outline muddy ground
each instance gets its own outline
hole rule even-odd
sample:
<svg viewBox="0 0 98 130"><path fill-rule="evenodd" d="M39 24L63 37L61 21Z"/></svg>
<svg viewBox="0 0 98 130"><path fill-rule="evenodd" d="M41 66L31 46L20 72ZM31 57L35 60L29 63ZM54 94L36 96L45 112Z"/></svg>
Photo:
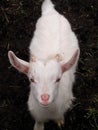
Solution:
<svg viewBox="0 0 98 130"><path fill-rule="evenodd" d="M29 91L29 81L25 75L21 74L12 67L9 63L7 53L9 50L13 50L19 57L28 61L29 57L29 52L28 47L30 43L31 38L33 37L33 33L35 29L35 25L37 20L41 15L41 8L42 0L0 0L0 130L33 130L34 120L30 115L26 105L28 97ZM76 34L79 40L80 50L81 48L81 53L80 57L79 64L76 74L76 81L74 85L73 91L76 99L73 105L73 109L69 110L65 115L65 124L62 130L98 130L98 1L96 0L54 0L55 7L61 14L67 17L71 24L73 30ZM51 121L45 124L45 130L60 130L54 122Z"/></svg>

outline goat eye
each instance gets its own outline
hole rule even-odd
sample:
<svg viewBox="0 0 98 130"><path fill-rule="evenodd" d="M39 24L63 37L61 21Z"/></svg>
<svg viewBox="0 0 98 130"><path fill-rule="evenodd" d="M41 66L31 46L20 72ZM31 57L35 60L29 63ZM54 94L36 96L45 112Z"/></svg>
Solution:
<svg viewBox="0 0 98 130"><path fill-rule="evenodd" d="M60 81L60 78L59 78L55 81L58 82Z"/></svg>
<svg viewBox="0 0 98 130"><path fill-rule="evenodd" d="M35 82L35 81L32 77L31 80L30 78L31 82Z"/></svg>

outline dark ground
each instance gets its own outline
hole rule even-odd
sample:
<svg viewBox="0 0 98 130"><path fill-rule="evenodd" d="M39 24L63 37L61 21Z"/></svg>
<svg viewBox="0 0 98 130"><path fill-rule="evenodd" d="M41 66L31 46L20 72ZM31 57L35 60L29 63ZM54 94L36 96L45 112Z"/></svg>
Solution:
<svg viewBox="0 0 98 130"><path fill-rule="evenodd" d="M10 64L8 60L7 54L8 50L13 50L19 57L24 59L28 61L29 58L28 47L34 31L36 22L39 17L40 17L41 13L41 6L42 0L0 0L0 130L33 130L34 121L31 117L27 109L26 103L28 98L29 90L29 84L28 80L25 75L18 73ZM79 40L79 44L81 49L81 54L79 62L79 66L76 75L76 82L74 86L74 90L73 91L77 101L74 102L73 109L68 111L65 117L65 126L61 129L66 130L98 130L98 72L98 16L98 4L97 0L55 0L56 9L62 14L66 16L70 22L72 26L72 28L75 32ZM60 130L54 122L48 122L46 126L45 130Z"/></svg>

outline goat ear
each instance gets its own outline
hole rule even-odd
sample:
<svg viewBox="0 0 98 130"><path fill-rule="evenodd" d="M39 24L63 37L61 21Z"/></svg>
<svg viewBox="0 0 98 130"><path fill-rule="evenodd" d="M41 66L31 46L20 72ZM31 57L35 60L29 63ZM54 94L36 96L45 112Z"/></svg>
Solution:
<svg viewBox="0 0 98 130"><path fill-rule="evenodd" d="M19 71L27 75L28 73L29 67L29 63L25 61L20 59L17 57L16 56L12 51L9 51L8 53L8 57L10 62L14 68L15 68Z"/></svg>
<svg viewBox="0 0 98 130"><path fill-rule="evenodd" d="M79 50L76 50L76 51L68 62L63 65L62 66L62 71L64 72L70 69L75 63L79 55Z"/></svg>

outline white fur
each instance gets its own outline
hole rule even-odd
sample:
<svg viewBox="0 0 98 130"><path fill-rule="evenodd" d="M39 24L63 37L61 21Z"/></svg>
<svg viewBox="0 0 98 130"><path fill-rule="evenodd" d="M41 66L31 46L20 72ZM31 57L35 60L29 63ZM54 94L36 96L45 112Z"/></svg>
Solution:
<svg viewBox="0 0 98 130"><path fill-rule="evenodd" d="M49 1L51 0L47 0L43 3L42 10L42 15L40 19L39 19L37 23L36 28L34 35L34 37L31 42L30 49L30 54L33 55L31 54L35 55L36 58L42 60L46 60L50 57L55 56L53 55L59 54L63 57L63 61L64 63L68 61L77 49L79 50L78 42L76 37L72 30L70 25L66 18L65 18L61 15L54 9L54 5ZM33 93L33 89L31 88L28 104L29 105L29 109L31 112L31 113L37 121L45 121L49 119L57 120L62 119L63 116L66 111L70 106L72 102L73 96L72 89L72 85L74 81L74 76L73 72L75 71L76 66L75 66L71 69L74 69L66 72L62 77L59 87L59 92L54 103L49 106L48 108L44 108L39 105L36 101L32 94ZM51 72L47 72L48 74Z"/></svg>
<svg viewBox="0 0 98 130"><path fill-rule="evenodd" d="M56 121L63 120L64 118L64 114L70 107L74 98L72 90L72 87L75 80L75 77L74 72L76 71L76 67L78 60L79 56L79 52L78 55L74 61L72 59L72 64L67 64L68 68L67 71L62 72L62 67L65 63L69 63L69 61L77 50L79 51L78 41L74 33L71 28L70 24L66 18L58 13L54 8L54 6L51 0L45 0L42 6L42 15L37 22L36 26L36 30L35 30L33 39L32 40L29 48L30 50L30 62L28 63L21 60L14 55L14 53L10 52L9 53L9 58L11 63L15 68L24 73L27 74L27 75L31 82L30 88L30 92L28 102L28 107L30 111L36 122L35 127L34 125L34 130L43 130L44 128L42 124L48 120L52 120ZM48 103L46 107L42 105L42 100L40 95L47 94L50 96ZM54 57L58 54L59 54L63 60L58 62ZM59 78L61 79L58 83L57 79ZM34 82L31 81L32 77L34 80Z"/></svg>

